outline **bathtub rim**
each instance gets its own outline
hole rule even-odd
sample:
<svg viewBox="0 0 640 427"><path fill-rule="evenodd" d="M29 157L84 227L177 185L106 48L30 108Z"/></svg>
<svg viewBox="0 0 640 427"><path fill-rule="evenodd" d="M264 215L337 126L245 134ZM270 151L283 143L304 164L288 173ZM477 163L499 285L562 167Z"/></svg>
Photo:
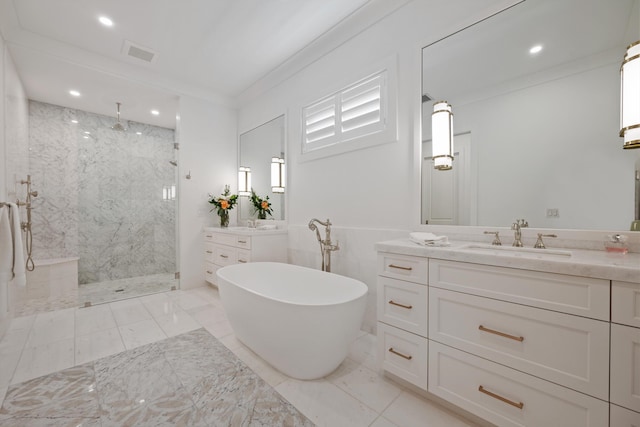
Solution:
<svg viewBox="0 0 640 427"><path fill-rule="evenodd" d="M235 264L222 267L215 272L218 278L225 282L227 282L259 297L283 304L296 305L307 307L324 307L344 304L356 301L361 298L366 298L369 292L369 288L367 284L357 279L335 273L325 272L308 267L293 264L276 262L253 262L244 264ZM269 295L241 285L232 280L224 276L225 270L232 270L248 268L252 266L256 267L261 264L264 265L272 264L283 265L296 269L304 269L322 274L326 274L337 277L341 280L349 281L361 291L356 295L350 298L327 302L319 302L317 303L283 299ZM218 287L223 284L219 282Z"/></svg>

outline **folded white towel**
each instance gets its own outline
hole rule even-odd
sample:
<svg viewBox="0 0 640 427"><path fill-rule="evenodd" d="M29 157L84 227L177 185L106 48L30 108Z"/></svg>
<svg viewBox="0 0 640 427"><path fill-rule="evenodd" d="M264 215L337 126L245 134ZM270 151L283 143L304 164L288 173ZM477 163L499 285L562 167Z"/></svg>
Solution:
<svg viewBox="0 0 640 427"><path fill-rule="evenodd" d="M9 206L2 206L0 209L0 283L7 283L13 278L13 245L11 227L9 217Z"/></svg>
<svg viewBox="0 0 640 427"><path fill-rule="evenodd" d="M266 225L261 225L256 228L259 230L273 230L277 229L277 226L274 224L264 224Z"/></svg>
<svg viewBox="0 0 640 427"><path fill-rule="evenodd" d="M428 246L449 246L450 244L447 236L438 236L432 233L420 232L412 232L409 237L411 241L421 245Z"/></svg>
<svg viewBox="0 0 640 427"><path fill-rule="evenodd" d="M13 278L15 284L22 287L26 286L26 275L24 254L22 240L22 234L19 207L14 203L9 203L9 212L11 220L11 225L13 249Z"/></svg>

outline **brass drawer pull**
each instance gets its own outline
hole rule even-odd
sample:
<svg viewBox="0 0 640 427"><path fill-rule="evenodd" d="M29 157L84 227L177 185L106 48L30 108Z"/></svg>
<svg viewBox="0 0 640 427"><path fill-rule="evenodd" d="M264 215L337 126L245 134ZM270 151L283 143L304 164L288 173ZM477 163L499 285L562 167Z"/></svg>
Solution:
<svg viewBox="0 0 640 427"><path fill-rule="evenodd" d="M214 252L207 250L206 253L211 254Z"/></svg>
<svg viewBox="0 0 640 427"><path fill-rule="evenodd" d="M227 259L229 257L226 255L220 255L221 258Z"/></svg>
<svg viewBox="0 0 640 427"><path fill-rule="evenodd" d="M389 266L390 268L394 268L403 270L410 271L412 270L412 267L406 267L394 265L395 264L390 264Z"/></svg>
<svg viewBox="0 0 640 427"><path fill-rule="evenodd" d="M513 406L519 409L523 409L524 403L520 402L515 402L513 401L486 390L481 384L478 389L478 391L496 399Z"/></svg>
<svg viewBox="0 0 640 427"><path fill-rule="evenodd" d="M516 336L508 334L502 332L487 328L482 325L479 325L478 329L482 331L500 336L517 341L522 342L524 341L524 337L520 336Z"/></svg>
<svg viewBox="0 0 640 427"><path fill-rule="evenodd" d="M213 274L213 272L208 270L205 272L208 274Z"/></svg>
<svg viewBox="0 0 640 427"><path fill-rule="evenodd" d="M406 305L395 302L392 300L391 299L388 303L392 305L398 306L407 309L412 309L412 305Z"/></svg>
<svg viewBox="0 0 640 427"><path fill-rule="evenodd" d="M206 235L207 238L211 238L214 236L210 235Z"/></svg>
<svg viewBox="0 0 640 427"><path fill-rule="evenodd" d="M247 263L247 261L243 260L238 260L239 263Z"/></svg>
<svg viewBox="0 0 640 427"><path fill-rule="evenodd" d="M246 244L247 242L248 241L242 240L238 240L238 243Z"/></svg>
<svg viewBox="0 0 640 427"><path fill-rule="evenodd" d="M391 347L388 351L392 353L408 360L411 360L412 358L412 356L410 355L406 355L395 350Z"/></svg>

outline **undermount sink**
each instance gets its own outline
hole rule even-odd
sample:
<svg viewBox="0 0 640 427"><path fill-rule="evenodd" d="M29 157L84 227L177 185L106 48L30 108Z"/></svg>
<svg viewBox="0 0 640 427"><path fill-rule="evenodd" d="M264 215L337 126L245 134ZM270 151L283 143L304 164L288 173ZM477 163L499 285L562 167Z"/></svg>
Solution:
<svg viewBox="0 0 640 427"><path fill-rule="evenodd" d="M485 252L492 252L497 255L511 255L515 256L520 255L535 255L543 257L549 256L554 258L571 257L573 252L567 250L551 249L541 249L526 247L500 246L478 243L472 243L459 248L461 249L477 250Z"/></svg>

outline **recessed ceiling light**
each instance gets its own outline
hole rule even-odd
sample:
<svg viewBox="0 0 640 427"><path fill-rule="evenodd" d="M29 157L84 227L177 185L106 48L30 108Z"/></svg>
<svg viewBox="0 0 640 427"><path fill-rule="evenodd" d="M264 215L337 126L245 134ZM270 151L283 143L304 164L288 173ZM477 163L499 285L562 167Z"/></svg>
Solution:
<svg viewBox="0 0 640 427"><path fill-rule="evenodd" d="M89 135L91 133L88 131L84 131L85 134Z"/></svg>
<svg viewBox="0 0 640 427"><path fill-rule="evenodd" d="M89 136L88 135L84 135L83 138L85 139L89 139Z"/></svg>
<svg viewBox="0 0 640 427"><path fill-rule="evenodd" d="M81 95L79 91L75 90L71 90L70 89L69 94L75 97L79 97Z"/></svg>
<svg viewBox="0 0 640 427"><path fill-rule="evenodd" d="M71 122L72 123L74 124L78 124L78 120L72 119Z"/></svg>
<svg viewBox="0 0 640 427"><path fill-rule="evenodd" d="M151 114L156 115L156 116L160 114L158 110L151 110Z"/></svg>
<svg viewBox="0 0 640 427"><path fill-rule="evenodd" d="M142 132L138 132L140 131L136 132L137 135L142 135Z"/></svg>
<svg viewBox="0 0 640 427"><path fill-rule="evenodd" d="M112 27L113 25L113 21L109 18L105 16L100 16L98 19L101 24L107 27Z"/></svg>
<svg viewBox="0 0 640 427"><path fill-rule="evenodd" d="M539 53L542 49L542 45L536 45L532 47L531 47L529 51L530 54L535 54Z"/></svg>

